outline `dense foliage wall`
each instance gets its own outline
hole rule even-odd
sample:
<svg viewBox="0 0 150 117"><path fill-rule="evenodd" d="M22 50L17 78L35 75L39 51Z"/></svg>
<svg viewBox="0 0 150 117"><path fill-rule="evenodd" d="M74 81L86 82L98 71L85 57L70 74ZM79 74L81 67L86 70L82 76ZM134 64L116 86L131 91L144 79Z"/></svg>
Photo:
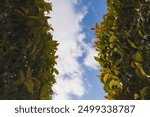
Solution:
<svg viewBox="0 0 150 117"><path fill-rule="evenodd" d="M101 70L102 74L100 76L101 81L104 85L104 90L109 94L104 98L111 99L150 99L150 1L142 0L107 0L108 9L108 13L104 17L104 21L100 25L96 24L96 37L99 39L95 42L96 44L96 49L99 55L94 58L98 61L101 66Z"/></svg>
<svg viewBox="0 0 150 117"><path fill-rule="evenodd" d="M48 24L47 19L50 18L43 14L52 10L52 5L48 3L43 0L0 0L0 99L51 99L52 92L52 87L55 82L55 75L59 73L55 68L56 60L57 56L55 55L57 48L58 43L53 40L51 33L47 32L53 28Z"/></svg>

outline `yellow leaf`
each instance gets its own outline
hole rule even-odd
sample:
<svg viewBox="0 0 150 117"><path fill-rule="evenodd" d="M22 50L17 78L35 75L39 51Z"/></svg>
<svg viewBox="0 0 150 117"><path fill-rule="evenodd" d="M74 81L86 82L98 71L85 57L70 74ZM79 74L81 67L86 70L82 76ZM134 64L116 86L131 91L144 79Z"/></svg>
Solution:
<svg viewBox="0 0 150 117"><path fill-rule="evenodd" d="M108 72L107 74L105 74L103 78L103 82L106 83L109 78L109 77L110 76Z"/></svg>
<svg viewBox="0 0 150 117"><path fill-rule="evenodd" d="M114 80L112 80L109 85L110 89L114 88L113 87L113 86L117 86L119 82Z"/></svg>
<svg viewBox="0 0 150 117"><path fill-rule="evenodd" d="M140 98L139 94L135 93L134 95L134 99L139 99Z"/></svg>
<svg viewBox="0 0 150 117"><path fill-rule="evenodd" d="M101 72L106 73L108 73L109 72L107 68L103 68L102 67Z"/></svg>

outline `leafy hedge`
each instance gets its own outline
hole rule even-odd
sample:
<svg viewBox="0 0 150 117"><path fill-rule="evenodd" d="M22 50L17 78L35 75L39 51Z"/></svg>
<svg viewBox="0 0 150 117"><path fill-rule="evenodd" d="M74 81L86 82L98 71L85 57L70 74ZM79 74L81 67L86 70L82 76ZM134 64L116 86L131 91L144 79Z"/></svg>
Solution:
<svg viewBox="0 0 150 117"><path fill-rule="evenodd" d="M96 37L99 39L95 43L98 56L94 58L98 61L101 66L101 70L102 74L100 76L101 81L104 85L104 90L109 94L104 98L111 99L150 99L150 1L142 0L107 0L108 9L108 13L104 17L104 21L100 25L96 24Z"/></svg>
<svg viewBox="0 0 150 117"><path fill-rule="evenodd" d="M48 17L43 14L52 10L52 5L48 3L43 0L0 0L0 99L51 99L51 95L53 94L52 87L55 82L55 74L58 74L58 72L55 68L56 61L54 60L58 57L54 54L56 53L58 43L53 40L51 33L47 32L53 28L47 22Z"/></svg>

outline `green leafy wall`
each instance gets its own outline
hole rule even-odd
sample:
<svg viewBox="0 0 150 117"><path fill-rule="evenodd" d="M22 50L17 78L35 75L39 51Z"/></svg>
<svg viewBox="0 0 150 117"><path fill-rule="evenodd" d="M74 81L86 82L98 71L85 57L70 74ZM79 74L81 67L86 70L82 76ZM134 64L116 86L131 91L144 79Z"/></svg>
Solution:
<svg viewBox="0 0 150 117"><path fill-rule="evenodd" d="M0 0L0 99L51 99L52 93L53 95L52 87L55 82L55 76L59 72L55 69L56 59L57 58L56 53L58 42L54 41L52 36L49 30L53 30L51 26L49 25L47 21L50 17L45 16L44 13L52 11L52 5L48 3L44 2L44 0Z"/></svg>
<svg viewBox="0 0 150 117"><path fill-rule="evenodd" d="M98 61L101 66L101 70L102 74L99 76L101 81L104 85L104 89L108 95L104 98L111 99L150 99L150 2L145 0L107 0L108 9L108 13L104 17L104 21L100 25L96 24L96 37L99 39L95 43L98 56L94 58Z"/></svg>

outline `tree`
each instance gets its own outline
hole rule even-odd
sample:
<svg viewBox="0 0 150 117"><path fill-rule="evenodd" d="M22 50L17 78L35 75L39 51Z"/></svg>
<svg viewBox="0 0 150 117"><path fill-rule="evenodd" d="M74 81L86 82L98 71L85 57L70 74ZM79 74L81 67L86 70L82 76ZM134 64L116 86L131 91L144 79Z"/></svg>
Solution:
<svg viewBox="0 0 150 117"><path fill-rule="evenodd" d="M52 87L55 82L55 76L59 72L55 69L56 59L57 58L56 53L58 42L54 41L52 36L49 30L53 30L51 26L48 24L47 19L51 17L45 16L46 11L48 14L52 9L52 5L49 3L43 1L45 0L0 0L0 99L31 99L29 100L36 99L51 99L53 92Z"/></svg>
<svg viewBox="0 0 150 117"><path fill-rule="evenodd" d="M109 94L104 98L111 99L150 99L150 1L142 0L107 0L108 9L108 13L104 17L104 21L100 25L96 24L96 37L99 39L95 43L98 54L95 58L101 66L101 70L102 74L100 76L101 81L104 85L104 90Z"/></svg>

